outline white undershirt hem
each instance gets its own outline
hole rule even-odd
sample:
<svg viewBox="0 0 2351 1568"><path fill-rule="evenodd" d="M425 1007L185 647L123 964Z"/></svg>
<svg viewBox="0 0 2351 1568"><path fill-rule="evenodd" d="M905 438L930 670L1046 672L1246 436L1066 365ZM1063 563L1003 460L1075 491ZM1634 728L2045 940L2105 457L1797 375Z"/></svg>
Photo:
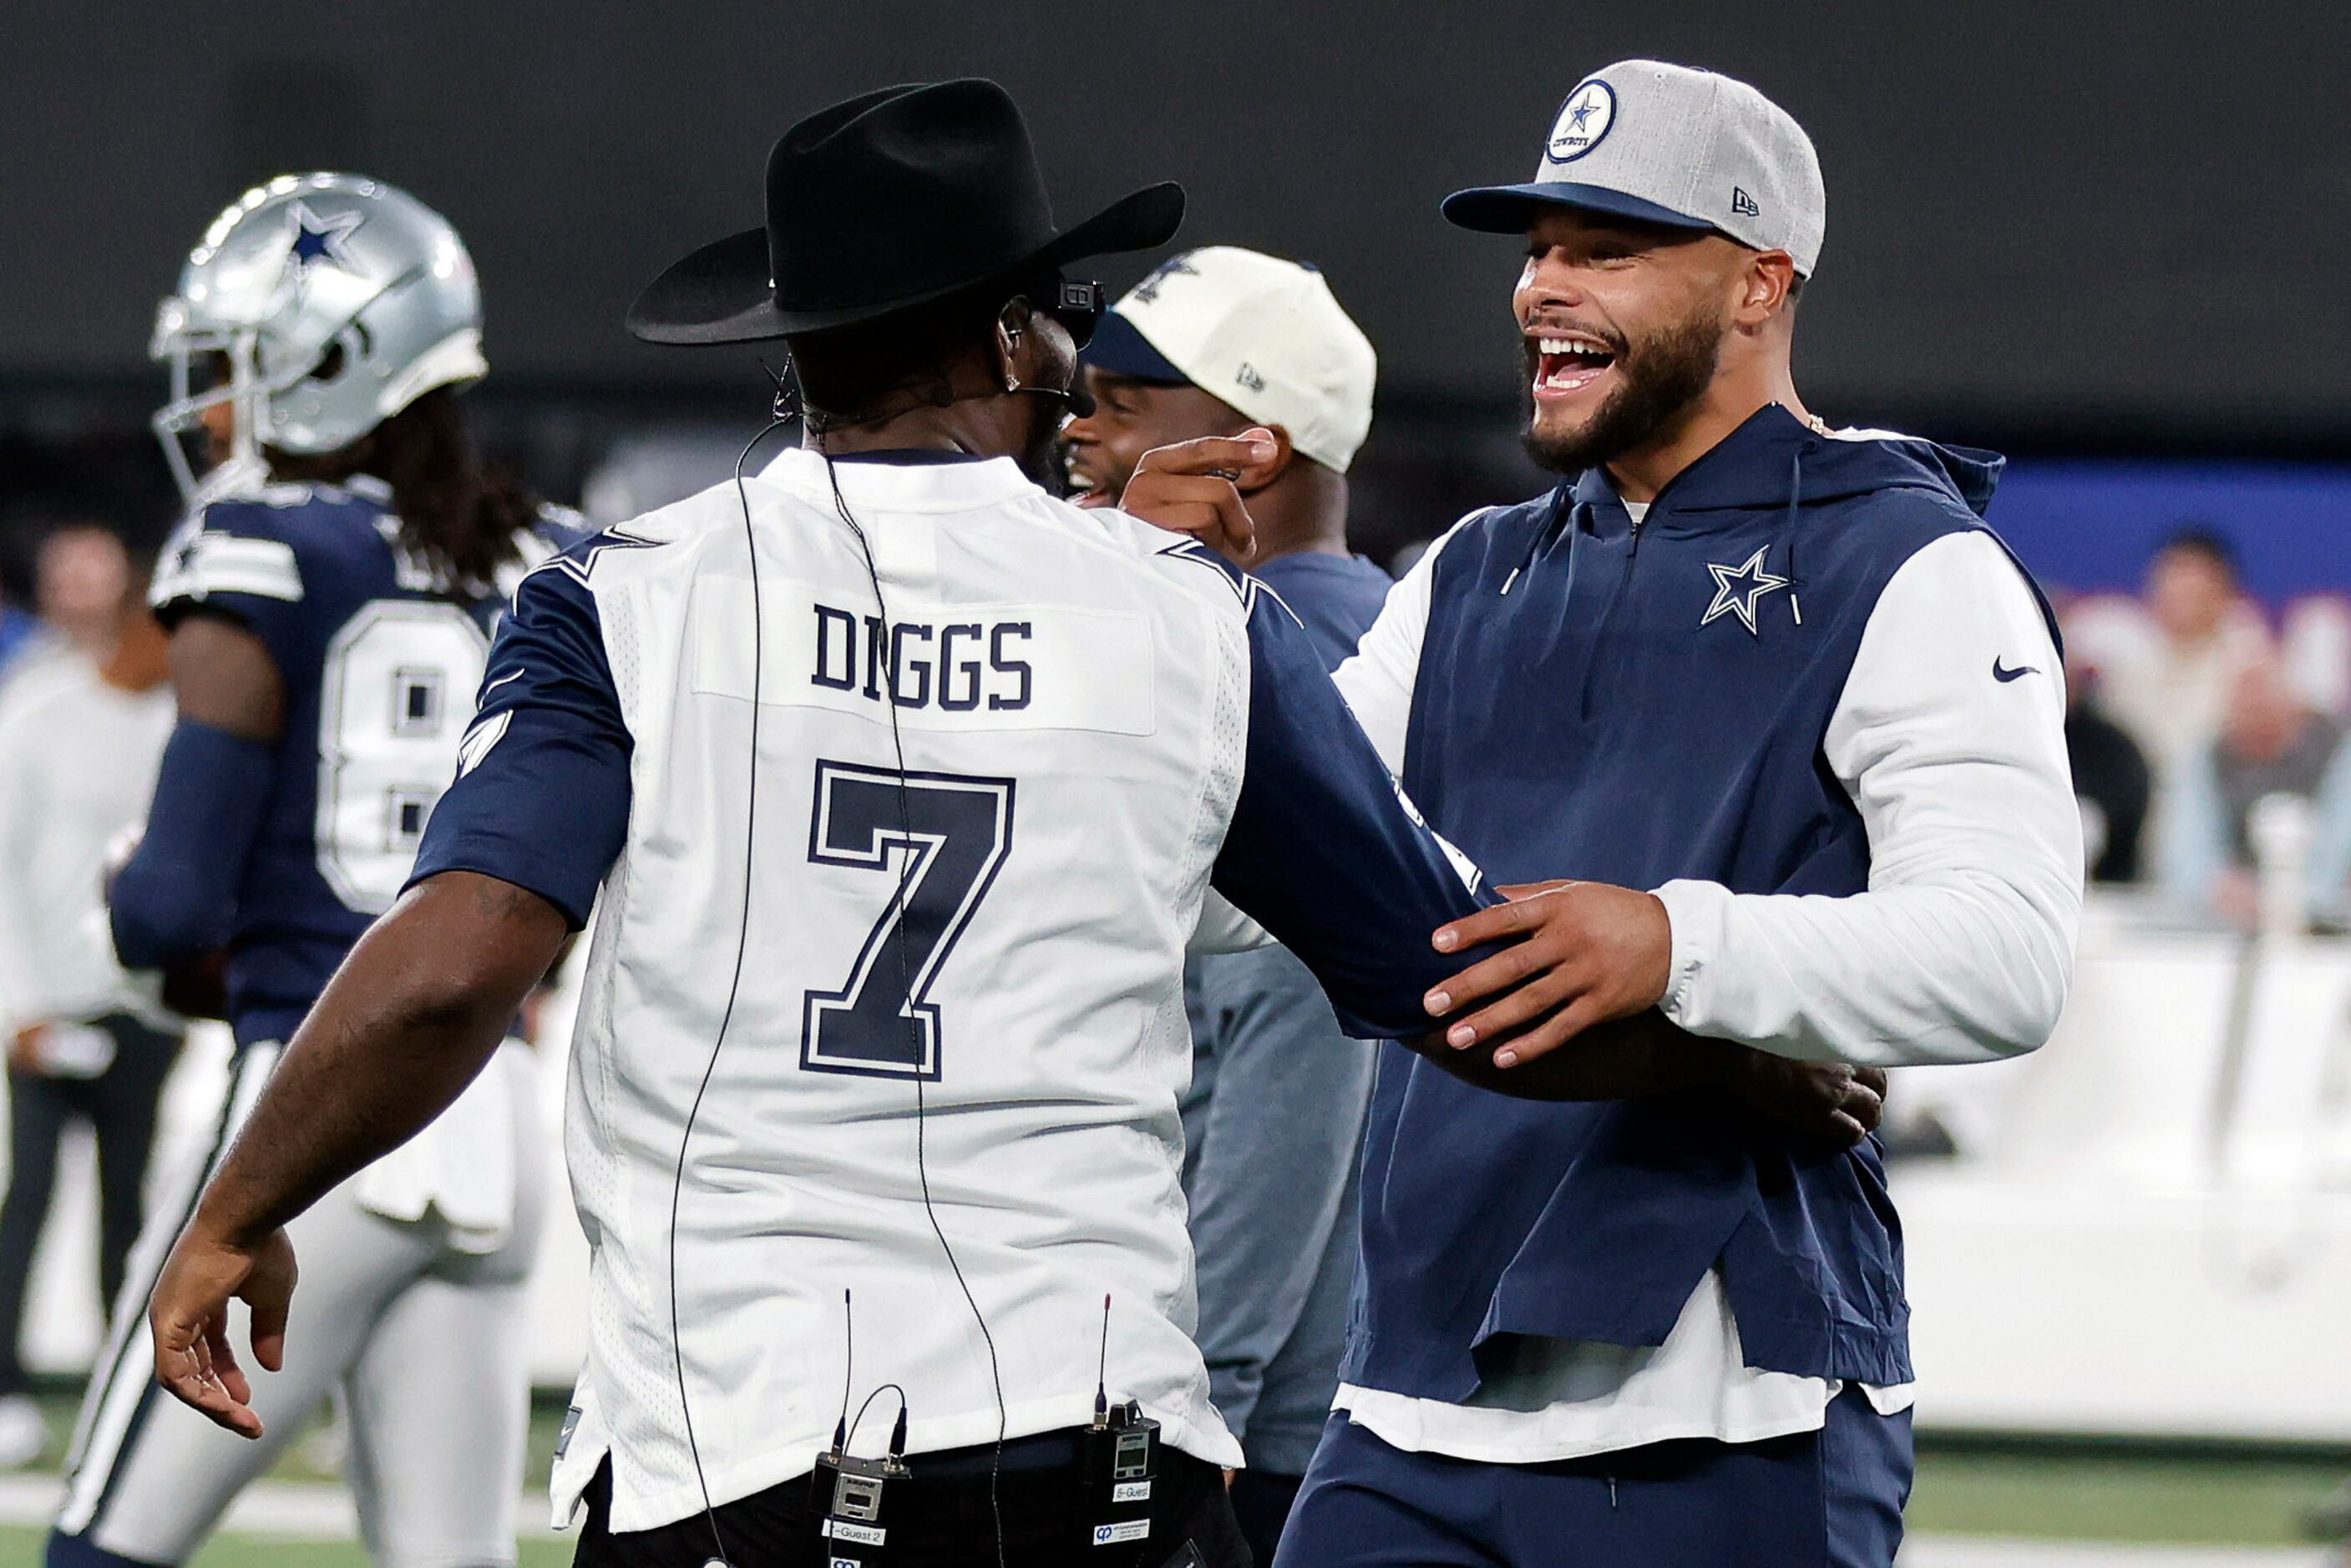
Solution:
<svg viewBox="0 0 2351 1568"><path fill-rule="evenodd" d="M1746 1444L1823 1428L1828 1406L1844 1389L1842 1381L1763 1370L1746 1366L1718 1270L1708 1272L1662 1345L1655 1349L1573 1341L1530 1341L1513 1364L1488 1378L1469 1403L1457 1404L1342 1384L1332 1407L1395 1449L1490 1463L1539 1463L1588 1457L1669 1440L1695 1438ZM1913 1385L1862 1386L1874 1409L1886 1416L1911 1407Z"/></svg>

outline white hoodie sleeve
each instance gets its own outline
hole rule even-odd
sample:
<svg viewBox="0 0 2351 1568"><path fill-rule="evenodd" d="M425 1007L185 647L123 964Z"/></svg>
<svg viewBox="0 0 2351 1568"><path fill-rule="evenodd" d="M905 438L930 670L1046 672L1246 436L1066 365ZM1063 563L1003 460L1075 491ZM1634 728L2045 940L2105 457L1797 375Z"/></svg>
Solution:
<svg viewBox="0 0 2351 1568"><path fill-rule="evenodd" d="M1846 897L1735 895L1716 882L1674 881L1656 890L1672 921L1672 968L1663 1011L1683 1028L1798 1058L1886 1066L1991 1060L2037 1049L2053 1032L2070 985L2084 869L2081 827L2064 733L2064 673L2032 593L1995 540L1971 531L1946 536L1919 551L1890 579L1871 616L1824 740L1825 758L1856 805L1867 833L1871 867L1867 891Z"/></svg>
<svg viewBox="0 0 2351 1568"><path fill-rule="evenodd" d="M1342 663L1332 676L1356 719L1391 774L1402 777L1406 738L1424 639L1432 607L1432 581L1437 557L1457 533L1485 512L1481 509L1466 516L1433 542L1409 571L1389 589L1381 614L1359 641L1356 653Z"/></svg>

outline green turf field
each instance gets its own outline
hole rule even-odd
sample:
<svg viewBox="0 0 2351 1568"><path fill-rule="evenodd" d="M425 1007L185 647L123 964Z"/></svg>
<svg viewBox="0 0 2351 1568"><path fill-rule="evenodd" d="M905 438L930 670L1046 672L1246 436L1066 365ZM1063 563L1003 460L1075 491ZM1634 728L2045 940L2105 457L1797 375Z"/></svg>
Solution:
<svg viewBox="0 0 2351 1568"><path fill-rule="evenodd" d="M1908 1522L1915 1532L2104 1542L2283 1545L2304 1541L2304 1521L2351 1472L2351 1455L2239 1451L2201 1452L2166 1448L2006 1444L1930 1439L1923 1444ZM364 1557L354 1542L223 1536L194 1560L199 1568L363 1568ZM32 1526L0 1525L0 1568L37 1568L42 1533ZM529 1474L544 1476L560 1420L560 1407L544 1404L534 1412ZM521 1568L555 1568L569 1560L568 1542L535 1538L521 1542ZM272 1474L277 1480L320 1482L330 1480L298 1442ZM53 1428L62 1434L71 1424L71 1402L61 1396L48 1402ZM526 1505L525 1519L538 1518L536 1498Z"/></svg>
<svg viewBox="0 0 2351 1568"><path fill-rule="evenodd" d="M2306 1541L2303 1521L2351 1474L2351 1457L2220 1454L2081 1448L2029 1449L1923 1444L1907 1526L1919 1532L2116 1542L2283 1544Z"/></svg>
<svg viewBox="0 0 2351 1568"><path fill-rule="evenodd" d="M355 1542L310 1542L223 1537L193 1560L196 1568L367 1568L367 1559ZM42 1561L42 1535L37 1531L12 1528L0 1530L0 1568L38 1568ZM517 1568L561 1568L571 1561L569 1542L541 1540L522 1542Z"/></svg>

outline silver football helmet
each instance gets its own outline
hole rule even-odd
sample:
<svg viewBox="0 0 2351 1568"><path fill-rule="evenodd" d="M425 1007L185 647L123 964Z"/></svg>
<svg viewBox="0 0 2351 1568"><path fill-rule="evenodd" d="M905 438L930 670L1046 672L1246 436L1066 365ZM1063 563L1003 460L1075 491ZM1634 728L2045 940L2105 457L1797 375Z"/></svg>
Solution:
<svg viewBox="0 0 2351 1568"><path fill-rule="evenodd" d="M478 285L473 265L458 234L444 218L399 189L361 176L320 172L280 177L247 192L215 219L183 267L179 288L160 305L150 355L171 367L171 400L152 420L182 490L192 503L260 483L266 471L262 448L314 455L346 446L433 388L485 375ZM191 463L182 436L202 424L206 410L225 405L231 410L230 456L201 477Z"/></svg>

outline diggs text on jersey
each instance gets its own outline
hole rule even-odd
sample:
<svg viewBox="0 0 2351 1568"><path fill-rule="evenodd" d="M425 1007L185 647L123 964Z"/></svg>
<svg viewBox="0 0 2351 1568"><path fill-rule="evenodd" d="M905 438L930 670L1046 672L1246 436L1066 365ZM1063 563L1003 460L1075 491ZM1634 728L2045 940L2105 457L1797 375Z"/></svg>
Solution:
<svg viewBox="0 0 2351 1568"><path fill-rule="evenodd" d="M1033 667L1019 656L1031 645L1035 626L1030 619L953 619L941 624L901 618L886 629L880 617L812 602L816 628L814 669L808 679L817 687L843 691L859 691L864 698L879 702L886 684L890 702L901 708L971 711L984 704L991 711L1020 711L1030 706Z"/></svg>

